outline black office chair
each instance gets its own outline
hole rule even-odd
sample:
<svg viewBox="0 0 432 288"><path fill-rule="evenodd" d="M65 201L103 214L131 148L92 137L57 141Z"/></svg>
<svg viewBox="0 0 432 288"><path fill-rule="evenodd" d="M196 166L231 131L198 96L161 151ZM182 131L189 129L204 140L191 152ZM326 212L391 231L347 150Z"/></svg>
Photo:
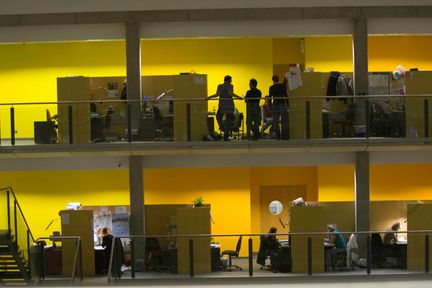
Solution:
<svg viewBox="0 0 432 288"><path fill-rule="evenodd" d="M166 252L161 249L158 241L157 238L151 237L150 238L146 238L145 245L146 269L149 270L157 270L155 271L164 270L170 270L170 267L168 265L164 265L164 257L168 256L167 255Z"/></svg>
<svg viewBox="0 0 432 288"><path fill-rule="evenodd" d="M371 238L371 250L372 266L375 267L382 267L385 262L384 248L382 239L380 234L378 233L372 233Z"/></svg>
<svg viewBox="0 0 432 288"><path fill-rule="evenodd" d="M240 250L241 250L242 238L242 236L240 236L236 246L236 250L235 251L231 250L226 250L222 252L222 256L227 255L229 258L229 264L227 268L228 271L232 271L231 268L233 268L233 267L239 270L242 270L242 268L236 265L232 265L232 257L236 257L238 258Z"/></svg>

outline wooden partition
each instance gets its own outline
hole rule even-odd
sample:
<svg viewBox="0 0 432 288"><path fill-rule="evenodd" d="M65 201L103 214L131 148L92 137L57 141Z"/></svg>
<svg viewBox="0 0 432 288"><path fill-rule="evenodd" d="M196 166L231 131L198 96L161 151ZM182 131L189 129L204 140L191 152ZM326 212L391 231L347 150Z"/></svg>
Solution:
<svg viewBox="0 0 432 288"><path fill-rule="evenodd" d="M325 232L326 230L324 207L293 207L291 210L291 220L290 227L292 233L309 232ZM291 236L292 273L307 273L308 261L307 263L308 256L307 252L308 244L308 236ZM312 269L313 273L319 273L324 271L324 236L312 236Z"/></svg>
<svg viewBox="0 0 432 288"><path fill-rule="evenodd" d="M424 100L429 98L423 97L416 97L413 95L424 94L432 94L432 71L418 71L413 73L413 77L405 79L406 91L408 95L405 102L406 118L406 129L407 137L413 137L417 136L420 137L424 137ZM429 135L431 135L432 123L432 117L429 117ZM432 103L429 103L429 111L431 111Z"/></svg>
<svg viewBox="0 0 432 288"><path fill-rule="evenodd" d="M93 237L93 210L60 210L62 236L79 236L81 239L83 263L83 276L94 276L95 272L94 240ZM62 241L62 257L63 275L67 277L71 277L72 272L76 247L76 242L72 240Z"/></svg>
<svg viewBox="0 0 432 288"><path fill-rule="evenodd" d="M432 204L408 204L407 210L408 216L408 230L432 230ZM407 264L408 270L424 270L425 264L425 234L421 233L419 234L409 234L408 237L407 260ZM429 255L429 266L432 266L432 252L430 248ZM429 233L430 240L432 238L432 234Z"/></svg>
<svg viewBox="0 0 432 288"><path fill-rule="evenodd" d="M186 100L184 101L175 101L171 115L167 110L164 116L173 118L174 132L174 141L187 141L187 133L186 108L189 103L191 107L191 140L199 142L208 131L207 126L207 75L192 74L188 75L142 76L142 95L153 99L165 92L172 90L161 100L166 100L170 97L175 100ZM127 104L122 102L114 103L104 103L102 101L121 100L122 88L125 77L66 77L57 79L57 93L58 101L78 101L101 100L101 103L95 103L97 117L102 117L106 115L109 107L113 109L109 130L110 134L117 135L119 140L126 139L127 135ZM73 143L91 143L91 123L90 104L73 105ZM68 105L58 105L59 123L59 135L60 143L69 143ZM142 120L141 110L139 115L131 115L134 123Z"/></svg>
<svg viewBox="0 0 432 288"><path fill-rule="evenodd" d="M355 207L354 202L322 202L318 204L324 208L324 218L325 224L336 224L337 229L341 232L350 232L355 231ZM344 238L347 240L349 239L349 235L343 234Z"/></svg>
<svg viewBox="0 0 432 288"><path fill-rule="evenodd" d="M57 78L57 101L86 101L90 99L90 77L66 77L66 78ZM90 118L90 107L88 104L72 105L72 116L73 120L72 125L72 129L73 143L89 143L91 135ZM58 105L58 135L60 144L65 144L69 143L69 126L68 109L69 105L61 104L63 105Z"/></svg>
<svg viewBox="0 0 432 288"><path fill-rule="evenodd" d="M194 269L194 274L201 274L210 273L211 271L210 237L193 237L189 238L178 238L178 274L189 274L190 269L189 252L189 239L193 239ZM192 234L211 234L210 207L199 207L197 208L177 208L177 232L179 235Z"/></svg>

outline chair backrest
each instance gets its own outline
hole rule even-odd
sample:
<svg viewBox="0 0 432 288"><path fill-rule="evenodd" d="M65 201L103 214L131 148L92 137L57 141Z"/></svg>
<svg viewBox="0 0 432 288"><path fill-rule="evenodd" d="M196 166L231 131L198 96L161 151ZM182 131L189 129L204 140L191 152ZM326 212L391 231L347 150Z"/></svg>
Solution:
<svg viewBox="0 0 432 288"><path fill-rule="evenodd" d="M236 256L237 258L241 249L242 240L242 236L240 236L236 246Z"/></svg>
<svg viewBox="0 0 432 288"><path fill-rule="evenodd" d="M145 244L145 251L148 252L160 251L161 249L157 238L151 237L147 238L146 237Z"/></svg>
<svg viewBox="0 0 432 288"><path fill-rule="evenodd" d="M380 234L378 233L372 233L371 238L371 248L372 250L381 249L383 245L383 242Z"/></svg>

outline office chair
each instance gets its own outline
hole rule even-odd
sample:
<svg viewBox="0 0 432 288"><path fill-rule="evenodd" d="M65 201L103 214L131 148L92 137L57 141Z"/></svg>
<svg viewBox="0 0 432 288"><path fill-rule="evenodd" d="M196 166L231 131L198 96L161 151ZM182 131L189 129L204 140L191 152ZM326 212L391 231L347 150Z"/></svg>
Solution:
<svg viewBox="0 0 432 288"><path fill-rule="evenodd" d="M262 266L260 269L262 269L260 270L266 269L270 270L271 267L266 266L265 262L269 254L268 242L266 241L266 237L263 235L261 235L260 238L260 244L258 253L256 263Z"/></svg>
<svg viewBox="0 0 432 288"><path fill-rule="evenodd" d="M147 271L148 270L157 270L155 271L164 270L170 270L170 267L166 265L163 265L164 261L163 257L165 257L165 252L161 249L158 241L157 238L151 237L150 238L146 238L145 243L145 256L146 260L145 262Z"/></svg>
<svg viewBox="0 0 432 288"><path fill-rule="evenodd" d="M226 250L222 252L222 256L227 255L229 258L229 264L227 268L227 270L231 272L233 267L239 270L242 270L242 268L236 265L232 265L232 257L236 257L238 258L241 247L242 241L242 236L240 236L237 243L235 251L231 250Z"/></svg>
<svg viewBox="0 0 432 288"><path fill-rule="evenodd" d="M384 248L382 239L380 234L378 233L372 233L371 238L371 252L372 266L374 267L378 267L382 266L385 262Z"/></svg>

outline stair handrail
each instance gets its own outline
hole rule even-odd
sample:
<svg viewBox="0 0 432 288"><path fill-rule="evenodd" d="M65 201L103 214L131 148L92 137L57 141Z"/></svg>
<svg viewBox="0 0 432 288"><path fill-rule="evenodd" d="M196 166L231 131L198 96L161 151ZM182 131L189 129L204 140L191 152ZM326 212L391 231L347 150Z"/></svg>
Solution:
<svg viewBox="0 0 432 288"><path fill-rule="evenodd" d="M31 238L34 244L35 240L32 233L27 221L16 197L12 187L11 186L7 186L9 187L0 188L0 191L10 191L13 197L14 201L15 201L18 208L19 213L20 213L23 220L26 226L27 230L28 231ZM8 204L9 206L9 203Z"/></svg>

